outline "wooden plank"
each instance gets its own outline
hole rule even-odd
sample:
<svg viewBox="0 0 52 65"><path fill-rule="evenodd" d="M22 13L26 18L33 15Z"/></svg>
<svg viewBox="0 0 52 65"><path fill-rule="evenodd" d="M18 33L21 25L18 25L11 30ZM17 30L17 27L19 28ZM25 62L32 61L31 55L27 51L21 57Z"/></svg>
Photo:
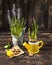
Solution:
<svg viewBox="0 0 52 65"><path fill-rule="evenodd" d="M4 41L8 42L6 41L11 41L11 37L2 37L4 38L0 38L0 42L6 42Z"/></svg>

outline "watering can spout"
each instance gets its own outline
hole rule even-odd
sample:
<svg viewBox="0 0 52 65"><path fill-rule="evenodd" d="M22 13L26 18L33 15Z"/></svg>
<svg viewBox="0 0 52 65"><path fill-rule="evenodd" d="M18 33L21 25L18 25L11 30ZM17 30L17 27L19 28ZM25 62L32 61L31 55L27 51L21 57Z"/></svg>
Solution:
<svg viewBox="0 0 52 65"><path fill-rule="evenodd" d="M28 51L30 49L30 45L28 43L24 42L23 45Z"/></svg>

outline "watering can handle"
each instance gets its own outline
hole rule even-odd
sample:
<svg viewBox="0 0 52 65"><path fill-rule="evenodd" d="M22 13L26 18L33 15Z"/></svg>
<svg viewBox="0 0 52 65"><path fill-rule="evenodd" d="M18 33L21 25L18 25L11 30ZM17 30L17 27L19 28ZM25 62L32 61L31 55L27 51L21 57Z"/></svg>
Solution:
<svg viewBox="0 0 52 65"><path fill-rule="evenodd" d="M43 41L39 41L39 44L42 44L39 46L39 50L43 45L44 44Z"/></svg>

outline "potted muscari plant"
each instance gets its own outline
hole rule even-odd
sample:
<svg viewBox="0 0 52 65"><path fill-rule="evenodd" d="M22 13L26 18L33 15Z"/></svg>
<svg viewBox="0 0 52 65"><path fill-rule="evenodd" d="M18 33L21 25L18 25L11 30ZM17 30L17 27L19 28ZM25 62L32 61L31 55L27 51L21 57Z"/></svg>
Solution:
<svg viewBox="0 0 52 65"><path fill-rule="evenodd" d="M32 24L32 29L31 31L29 27L28 32L28 39L29 37L28 45L25 41L23 45L24 46L25 46L28 51L30 56L39 52L39 50L43 45L43 41L41 41L37 40L38 36L38 30L39 26L37 24L35 20L34 20Z"/></svg>
<svg viewBox="0 0 52 65"><path fill-rule="evenodd" d="M31 31L29 27L28 29L28 33L29 41L34 42L36 42L38 37L38 27L39 27L36 22L35 19L32 25L32 29Z"/></svg>
<svg viewBox="0 0 52 65"><path fill-rule="evenodd" d="M21 39L23 28L25 31L24 27L25 23L24 25L25 22L23 17L20 21L20 19L12 18L11 21L10 25L10 29L12 37L12 41L13 45L17 45L17 41L18 41L20 37ZM21 41L21 40L20 39L20 41Z"/></svg>

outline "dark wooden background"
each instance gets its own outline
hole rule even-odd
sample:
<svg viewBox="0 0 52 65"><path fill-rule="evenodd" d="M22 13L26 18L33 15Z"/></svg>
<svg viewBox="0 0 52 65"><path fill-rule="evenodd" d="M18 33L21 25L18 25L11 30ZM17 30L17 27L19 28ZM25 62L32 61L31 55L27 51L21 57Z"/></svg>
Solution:
<svg viewBox="0 0 52 65"><path fill-rule="evenodd" d="M27 30L29 26L30 28L33 20L34 19L36 19L37 23L40 25L39 29L43 31L47 31L52 32L52 0L31 0L33 1L29 0L0 0L0 32L3 31L5 32L10 31L9 26L9 21L7 17L8 17L8 9L10 12L9 11L10 15L10 18L14 17L12 13L13 5L14 4L15 4L15 8L16 18L18 13L17 11L19 7L20 9L20 18L24 17L26 21L26 26Z"/></svg>

